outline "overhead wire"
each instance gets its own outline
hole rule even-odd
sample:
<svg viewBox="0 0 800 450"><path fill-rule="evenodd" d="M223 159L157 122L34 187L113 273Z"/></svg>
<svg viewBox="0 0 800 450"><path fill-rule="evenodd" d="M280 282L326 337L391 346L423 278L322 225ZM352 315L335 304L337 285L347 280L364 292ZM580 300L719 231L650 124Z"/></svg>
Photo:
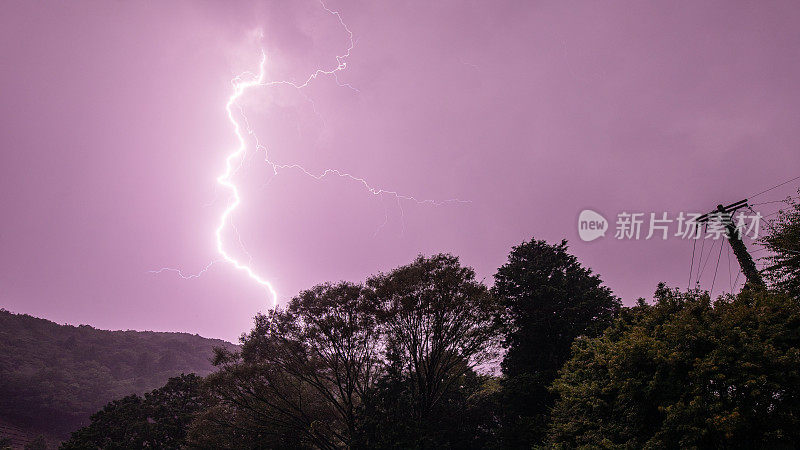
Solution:
<svg viewBox="0 0 800 450"><path fill-rule="evenodd" d="M695 252L697 239L691 239L693 240L692 253L691 263L690 264L689 279L687 287L687 291L690 290L691 286L691 282L693 269L694 265Z"/></svg>
<svg viewBox="0 0 800 450"><path fill-rule="evenodd" d="M710 296L713 292L714 287L718 269L722 251L724 245L720 245L720 249L717 262L716 265L714 275L712 281L711 289L709 293Z"/></svg>
<svg viewBox="0 0 800 450"><path fill-rule="evenodd" d="M751 199L758 196L782 186L783 186L793 181L800 179L800 175L789 180L783 182L774 186L757 193L749 196L746 198Z"/></svg>
<svg viewBox="0 0 800 450"><path fill-rule="evenodd" d="M698 257L697 270L695 279L695 283L699 285L701 279L714 248L717 242L713 242L708 252L704 255L704 249L705 239L703 239ZM752 203L748 203L747 206L753 214L757 214L752 207L755 206L782 203L790 205L789 200L800 200L800 196L788 196L783 199ZM746 197L752 199L759 196L800 179L799 175ZM738 286L738 280L742 274L741 267L737 272L735 280L731 283L732 274L731 269L731 251L729 247L728 252L729 280L729 286L732 293ZM689 277L687 290L691 288L695 264L694 263L696 252L696 240L695 238L692 247L692 255L690 263ZM714 275L712 280L711 293L713 291L724 244L721 244L720 247ZM760 217L763 219L769 218L781 213L784 210L779 210ZM800 254L800 252L795 251L772 246L776 248L793 253ZM770 249L762 248L751 252L753 254ZM763 261L755 261L759 264L766 265ZM755 244L762 245L761 243L755 242ZM705 264L702 262L705 258Z"/></svg>
<svg viewBox="0 0 800 450"><path fill-rule="evenodd" d="M733 292L732 274L731 269L731 250L729 246L727 249L727 257L729 273L729 288L731 295Z"/></svg>
<svg viewBox="0 0 800 450"><path fill-rule="evenodd" d="M698 283L699 282L704 272L709 260L710 256L713 251L714 247L716 244L717 240L715 240L712 244L707 255L706 256L706 261L702 268L701 272L700 273L697 278Z"/></svg>
<svg viewBox="0 0 800 450"><path fill-rule="evenodd" d="M703 253L704 249L705 240L704 237L701 243L701 246L698 263L698 267L697 276L695 280L695 284L699 284L700 280L700 271L703 257ZM701 231L702 233L702 228Z"/></svg>

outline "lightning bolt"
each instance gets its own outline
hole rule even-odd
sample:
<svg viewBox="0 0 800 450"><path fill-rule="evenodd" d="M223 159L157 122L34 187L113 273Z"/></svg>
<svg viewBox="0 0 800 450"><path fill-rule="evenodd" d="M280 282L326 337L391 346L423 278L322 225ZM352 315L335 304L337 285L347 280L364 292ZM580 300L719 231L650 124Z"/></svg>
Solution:
<svg viewBox="0 0 800 450"><path fill-rule="evenodd" d="M220 216L215 233L217 251L224 260L232 265L238 270L244 271L252 279L267 290L272 298L273 307L277 306L277 293L271 284L253 271L250 266L242 263L233 257L226 251L223 243L222 234L231 214L242 201L237 187L233 182L232 177L239 168L234 165L234 161L239 160L239 167L243 164L247 148L240 124L234 117L232 107L245 92L249 88L263 84L265 70L266 54L262 49L262 56L260 64L258 77L247 82L240 76L233 80L234 91L226 103L226 110L229 121L233 124L234 132L239 142L238 148L225 159L225 172L216 178L218 183L229 190L233 199Z"/></svg>
<svg viewBox="0 0 800 450"><path fill-rule="evenodd" d="M333 176L345 179L362 185L365 190L375 196L389 195L395 199L402 214L401 200L411 201L419 204L442 205L449 203L470 203L470 201L457 199L439 200L421 199L392 190L375 187L365 179L334 168L328 168L317 174L296 163L280 164L271 160L266 146L261 144L243 109L238 102L249 89L259 87L289 86L299 91L304 98L310 102L317 113L313 101L301 91L319 76L332 76L338 86L348 88L359 93L355 87L339 80L338 73L346 69L348 60L355 44L352 32L344 22L339 12L328 8L324 2L320 0L320 4L325 11L335 17L348 36L349 44L344 54L336 56L337 65L330 69L318 68L301 83L285 80L265 81L266 52L262 49L258 73L246 72L232 79L233 91L225 105L228 120L232 124L234 133L238 141L238 146L225 159L225 171L216 178L218 185L227 189L231 196L227 206L220 216L214 233L216 248L219 258L212 261L196 274L186 274L179 269L167 267L150 271L150 273L174 272L183 279L198 278L216 263L225 262L246 273L248 277L265 289L272 300L273 309L278 303L278 295L272 284L254 271L250 265L252 258L246 249L236 227L232 224L231 215L242 202L239 190L233 180L234 176L244 163L248 148L246 136L250 136L254 140L256 151L264 151L264 159L276 175L282 170L295 170L318 181ZM231 226L240 246L249 259L249 263L243 263L228 252L224 244L223 234L227 225ZM236 118L234 107L238 110L241 121ZM389 220L387 215L381 227Z"/></svg>

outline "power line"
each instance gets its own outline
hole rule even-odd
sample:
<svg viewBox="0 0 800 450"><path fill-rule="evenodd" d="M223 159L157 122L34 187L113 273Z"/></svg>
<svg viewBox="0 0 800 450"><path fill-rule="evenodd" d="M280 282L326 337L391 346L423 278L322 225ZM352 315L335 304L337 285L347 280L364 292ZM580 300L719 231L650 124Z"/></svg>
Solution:
<svg viewBox="0 0 800 450"><path fill-rule="evenodd" d="M700 279L700 273L703 256L705 240L705 238L703 238L700 251L698 263L698 269L697 274L696 281L699 285Z"/></svg>
<svg viewBox="0 0 800 450"><path fill-rule="evenodd" d="M756 194L749 196L748 199L751 199L755 197L765 193L794 181L800 179L800 175L787 181L786 181L772 187L762 191Z"/></svg>
<svg viewBox="0 0 800 450"><path fill-rule="evenodd" d="M733 292L732 276L731 267L731 251L729 247L727 250L727 256L729 272L729 288L731 295Z"/></svg>
<svg viewBox="0 0 800 450"><path fill-rule="evenodd" d="M693 239L693 246L691 264L690 263L689 279L687 287L687 291L690 290L691 286L691 282L693 269L693 264L695 255L695 251L697 239Z"/></svg>
<svg viewBox="0 0 800 450"><path fill-rule="evenodd" d="M790 199L795 199L798 197L787 197L786 199L780 200L769 201L749 204L751 205L749 206L756 206L768 204L783 203L789 204L788 201Z"/></svg>
<svg viewBox="0 0 800 450"><path fill-rule="evenodd" d="M784 211L780 210L779 210L767 215L763 215L761 218L763 219L771 217L776 215Z"/></svg>
<svg viewBox="0 0 800 450"><path fill-rule="evenodd" d="M728 253L729 277L729 286L733 291L730 257L731 249L738 260L741 272L737 272L737 286L739 274L744 273L747 279L746 283L763 286L763 280L757 267L750 253L741 238L739 228L731 221L736 209L747 208L759 218L768 218L780 213L780 210L765 216L755 212L752 206L780 203L791 205L790 201L798 198L789 196L782 200L769 200L757 203L749 203L749 200L800 179L799 175L751 195L744 199L726 206L719 204L714 211L704 214L694 220L698 223L705 223L708 230L708 222L714 214L719 215L723 224L728 232L727 237L731 246ZM717 242L713 242L707 255L704 251L705 238L700 249L697 274L695 282L699 286L714 247ZM687 290L691 287L692 275L694 271L694 262L696 250L696 241L693 246ZM713 293L724 243L720 247L710 292Z"/></svg>
<svg viewBox="0 0 800 450"><path fill-rule="evenodd" d="M720 225L724 227L727 232L726 236L748 281L759 285L763 285L763 281L760 277L753 262L752 257L748 252L746 247L741 239L740 233L738 227L733 223L732 218L733 213L742 208L749 208L748 203L748 199L744 199L726 206L719 204L716 209L697 218L696 221L708 224L712 217L717 216Z"/></svg>
<svg viewBox="0 0 800 450"><path fill-rule="evenodd" d="M702 269L697 279L698 283L699 282L704 272L709 260L710 256L710 255L713 251L714 247L716 244L716 239L712 244L707 255L706 256L706 261L702 268Z"/></svg>
<svg viewBox="0 0 800 450"><path fill-rule="evenodd" d="M719 264L723 247L725 246L721 245L720 244L720 249L716 266L713 279L712 280L711 290L709 294L710 296L713 292L714 286L718 269Z"/></svg>

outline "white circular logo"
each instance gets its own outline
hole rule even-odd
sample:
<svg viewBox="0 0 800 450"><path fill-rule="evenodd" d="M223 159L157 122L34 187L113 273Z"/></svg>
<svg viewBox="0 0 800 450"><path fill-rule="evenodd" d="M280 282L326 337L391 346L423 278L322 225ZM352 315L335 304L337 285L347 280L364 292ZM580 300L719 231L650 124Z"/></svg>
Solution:
<svg viewBox="0 0 800 450"><path fill-rule="evenodd" d="M580 239L586 242L592 241L602 236L604 236L608 228L608 222L603 216L596 212L588 209L581 212L578 219L578 231Z"/></svg>

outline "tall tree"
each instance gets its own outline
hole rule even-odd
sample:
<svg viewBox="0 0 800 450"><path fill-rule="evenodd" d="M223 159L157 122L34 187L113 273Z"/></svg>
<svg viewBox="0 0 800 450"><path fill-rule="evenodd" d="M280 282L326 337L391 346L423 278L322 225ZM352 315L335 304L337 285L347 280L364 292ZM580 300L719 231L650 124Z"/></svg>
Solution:
<svg viewBox="0 0 800 450"><path fill-rule="evenodd" d="M497 318L505 333L503 343L507 351L501 366L505 376L504 382L506 445L510 447L528 447L544 439L550 409L555 399L547 388L557 375L558 370L569 357L571 343L579 336L596 337L609 325L620 307L620 302L591 270L582 266L573 255L569 254L566 240L554 245L534 239L512 248L507 263L498 269L492 291L503 308Z"/></svg>
<svg viewBox="0 0 800 450"><path fill-rule="evenodd" d="M286 309L273 311L269 316L259 315L252 331L242 338L241 354L220 352L221 371L210 378L210 385L219 409L234 412L224 424L256 436L293 435L301 438L301 443L322 448L358 447L360 439L365 401L375 382L379 359L379 331L374 312L362 286L344 282L337 284L322 284L304 292L290 301ZM279 446L283 440L258 440L261 446Z"/></svg>
<svg viewBox="0 0 800 450"><path fill-rule="evenodd" d="M408 428L410 432L422 437L437 426L442 416L437 413L451 393L471 370L491 358L496 348L497 328L493 318L497 311L496 303L486 287L475 279L475 272L470 268L461 266L457 257L440 253L429 258L420 256L412 263L370 278L367 285L378 309L379 319L385 333L385 353L387 360L387 375L401 394L397 397L405 400L411 420Z"/></svg>

